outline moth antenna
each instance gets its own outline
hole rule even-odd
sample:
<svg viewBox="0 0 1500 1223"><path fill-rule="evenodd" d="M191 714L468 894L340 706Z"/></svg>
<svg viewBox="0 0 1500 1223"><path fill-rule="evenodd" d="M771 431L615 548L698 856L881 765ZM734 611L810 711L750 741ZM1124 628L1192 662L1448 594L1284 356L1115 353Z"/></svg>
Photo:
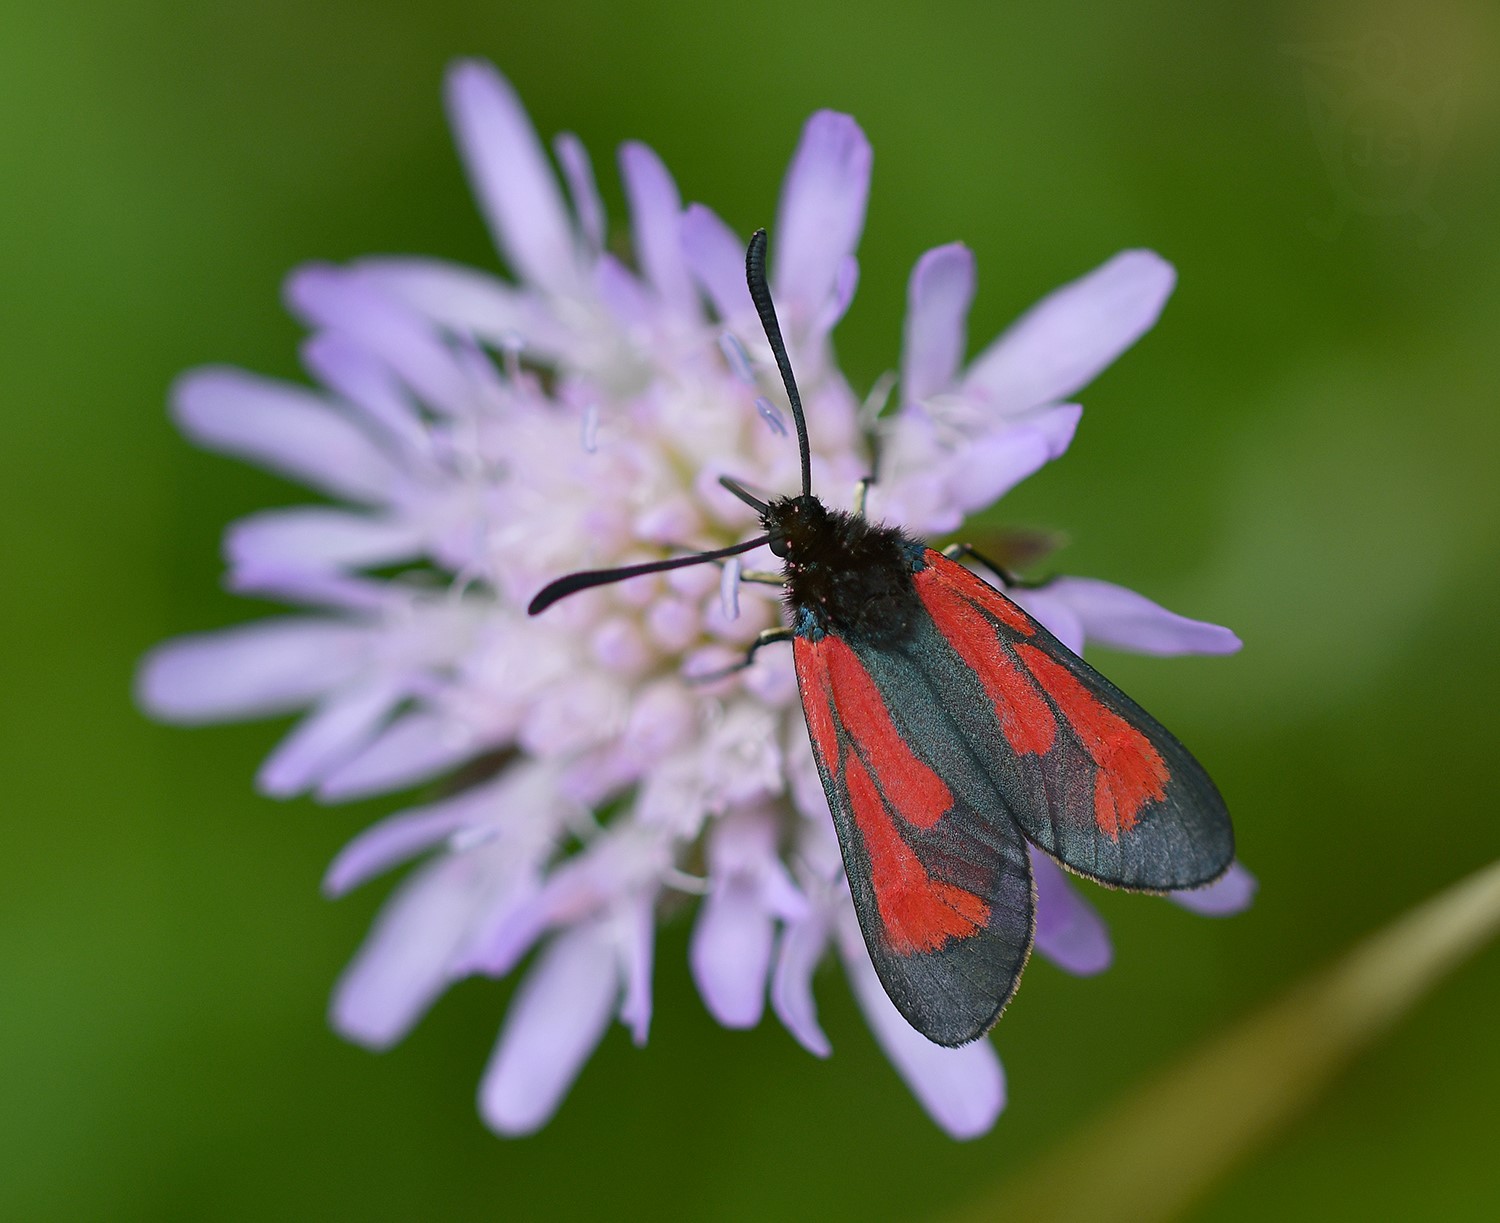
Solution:
<svg viewBox="0 0 1500 1223"><path fill-rule="evenodd" d="M769 512L769 505L757 498L736 481L727 476L720 476L719 483L739 499L756 510L763 515Z"/></svg>
<svg viewBox="0 0 1500 1223"><path fill-rule="evenodd" d="M811 496L810 445L802 404L767 283L765 272L766 230L762 227L753 234L747 250L746 271L748 288L779 369L789 400L797 432L802 476L802 496Z"/></svg>
<svg viewBox="0 0 1500 1223"><path fill-rule="evenodd" d="M583 571L564 576L550 583L535 596L528 607L528 615L539 614L558 601L580 591L625 580L642 575L670 570L723 559L752 550L767 543L771 537L764 535L726 548L670 559L605 570Z"/></svg>

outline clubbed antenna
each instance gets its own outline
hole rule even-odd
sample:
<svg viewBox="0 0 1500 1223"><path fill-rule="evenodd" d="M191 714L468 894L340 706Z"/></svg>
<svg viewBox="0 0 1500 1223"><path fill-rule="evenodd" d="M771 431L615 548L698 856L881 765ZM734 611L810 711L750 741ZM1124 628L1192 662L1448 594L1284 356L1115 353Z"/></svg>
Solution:
<svg viewBox="0 0 1500 1223"><path fill-rule="evenodd" d="M810 444L802 405L765 276L766 229L762 228L753 233L747 250L746 271L748 288L779 369L789 399L797 433L801 466L803 497L811 496Z"/></svg>
<svg viewBox="0 0 1500 1223"><path fill-rule="evenodd" d="M751 238L746 257L747 283L786 388L797 431L801 464L803 497L811 495L810 447L803 410L765 276L766 231L759 228ZM708 552L605 570L576 572L553 581L535 596L528 607L528 614L536 616L563 598L584 590L645 575L724 559L750 551L769 542L770 535L762 535L736 545ZM762 514L769 512L769 507L729 477L722 477L720 483L738 498Z"/></svg>
<svg viewBox="0 0 1500 1223"><path fill-rule="evenodd" d="M609 584L635 577L723 559L752 550L768 542L770 537L763 535L742 543L714 551L606 570L577 572L553 581L534 597L528 608L528 615L537 615L561 599L586 589Z"/></svg>

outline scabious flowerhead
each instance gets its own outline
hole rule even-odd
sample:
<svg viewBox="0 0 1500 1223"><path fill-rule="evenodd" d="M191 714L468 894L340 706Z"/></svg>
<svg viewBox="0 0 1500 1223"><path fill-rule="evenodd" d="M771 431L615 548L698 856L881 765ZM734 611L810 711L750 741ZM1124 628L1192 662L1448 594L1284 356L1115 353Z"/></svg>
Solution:
<svg viewBox="0 0 1500 1223"><path fill-rule="evenodd" d="M739 561L659 574L580 594L531 619L527 601L557 575L734 544L755 530L754 513L717 483L722 474L772 492L798 486L797 447L771 398L770 358L743 280L743 241L704 206L684 207L669 172L644 144L619 150L634 260L613 255L589 158L573 136L554 143L562 186L511 87L487 64L466 62L452 70L447 97L465 166L513 281L423 258L384 258L296 271L287 298L312 331L302 351L316 391L226 368L192 371L175 388L174 415L192 440L303 480L328 502L255 514L227 531L230 587L299 608L282 617L165 643L144 662L138 688L147 709L187 723L307 711L261 767L264 793L336 801L425 786L423 799L360 834L332 863L324 885L331 896L416 859L334 992L332 1023L349 1038L379 1048L399 1040L454 980L525 970L480 1085L480 1112L499 1133L524 1133L544 1125L614 1018L645 1042L658 915L698 897L688 961L706 1007L727 1028L754 1027L767 1005L811 1053L828 1054L813 995L814 970L833 952L883 1049L937 1122L957 1137L987 1131L1004 1103L1003 1071L988 1041L948 1050L929 1043L902 1020L876 980L857 925L798 702L789 652L767 649L737 675L705 684L780 617L775 589L742 581ZM912 273L896 409L877 418L841 375L828 338L853 296L872 157L866 138L850 117L822 111L808 121L781 191L770 281L806 404L816 490L828 504L847 508L870 464L867 435L878 432L881 470L868 511L923 535L950 531L1066 448L1081 413L1070 397L1154 322L1174 282L1171 268L1151 252L1127 251L1044 300L965 367L965 322L975 283L973 256L959 244L928 252ZM1102 581L1063 578L1014 597L1075 651L1090 641L1155 654L1231 652L1237 638ZM1052 860L1035 851L1038 951L1074 974L1102 971L1112 955L1104 924ZM1254 883L1237 867L1214 887L1178 898L1201 912L1230 912L1247 903ZM775 567L769 552L746 556L746 569Z"/></svg>

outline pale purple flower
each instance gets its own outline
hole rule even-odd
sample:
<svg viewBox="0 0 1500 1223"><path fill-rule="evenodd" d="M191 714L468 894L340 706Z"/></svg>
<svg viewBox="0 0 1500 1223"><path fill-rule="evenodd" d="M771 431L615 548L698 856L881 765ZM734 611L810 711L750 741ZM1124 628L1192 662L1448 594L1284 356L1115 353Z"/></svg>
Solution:
<svg viewBox="0 0 1500 1223"><path fill-rule="evenodd" d="M225 368L186 374L172 396L177 423L200 445L257 462L307 484L334 504L268 511L230 526L225 545L230 587L300 607L296 614L166 643L143 664L139 698L158 717L189 723L307 711L259 772L264 793L339 801L465 776L359 835L331 864L324 887L333 896L417 858L334 991L332 1024L372 1048L397 1042L456 979L509 973L534 951L481 1081L480 1113L501 1134L529 1133L551 1116L613 1019L647 1040L657 914L698 896L688 961L707 1009L727 1028L753 1027L771 1009L798 1042L820 1057L832 1048L817 1019L813 973L830 955L840 961L876 1038L933 1119L958 1138L984 1133L1004 1106L1004 1073L989 1041L940 1049L908 1027L879 986L861 940L797 699L789 651L763 650L752 669L711 685L694 679L736 659L781 614L773 588L741 581L741 564L678 570L588 592L529 619L527 600L559 574L740 541L756 525L749 509L717 484L722 473L774 492L797 486L797 446L760 386L770 358L743 281L744 241L704 206L684 206L668 170L644 144L619 151L635 259L629 266L607 250L605 214L582 143L567 135L554 144L561 184L511 87L486 63L454 68L447 93L462 158L513 282L427 258L380 258L296 271L286 297L312 331L302 353L316 391ZM1126 252L1047 298L963 367L974 258L957 245L928 252L912 275L898 406L879 423L883 467L871 511L923 533L948 531L1067 447L1080 414L1070 397L1154 322L1172 286L1172 268L1150 252ZM781 193L771 281L807 406L816 490L846 508L867 468L860 400L840 373L827 337L853 297L872 150L852 118L823 111L808 121ZM1065 578L1014 595L1074 650L1091 641L1152 654L1232 652L1237 638L1104 582ZM1112 955L1104 923L1058 867L1037 852L1038 951L1075 975L1102 971ZM1248 904L1254 883L1238 866L1218 885L1177 899L1200 912L1227 913ZM766 551L743 557L744 570L775 567Z"/></svg>

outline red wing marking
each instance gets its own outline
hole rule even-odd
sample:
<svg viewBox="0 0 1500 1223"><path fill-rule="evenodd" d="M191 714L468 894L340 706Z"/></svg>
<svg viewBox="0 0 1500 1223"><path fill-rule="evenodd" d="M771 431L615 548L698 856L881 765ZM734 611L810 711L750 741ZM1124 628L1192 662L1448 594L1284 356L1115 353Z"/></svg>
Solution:
<svg viewBox="0 0 1500 1223"><path fill-rule="evenodd" d="M897 829L884 798L859 756L851 747L843 756L844 775L856 824L859 829L871 867L871 880L883 932L895 953L905 955L935 951L951 940L967 938L980 930L989 920L990 907L983 899L955 885L933 879Z"/></svg>
<svg viewBox="0 0 1500 1223"><path fill-rule="evenodd" d="M1147 737L1101 702L1063 665L1035 646L1023 643L1015 646L1016 652L1067 719L1079 741L1098 767L1095 779L1095 821L1101 830L1114 841L1132 828L1146 802L1163 800L1170 771Z"/></svg>
<svg viewBox="0 0 1500 1223"><path fill-rule="evenodd" d="M1007 742L1018 754L1046 755L1055 739L1055 719L1050 707L1031 682L1009 658L993 624L972 600L935 566L931 565L914 576L919 595L940 632L978 678L990 699ZM1004 598L986 600L984 608L1008 627L1028 636L1035 631L1023 612Z"/></svg>
<svg viewBox="0 0 1500 1223"><path fill-rule="evenodd" d="M815 751L832 774L837 778L841 759L826 662L817 646L798 638L794 652L794 660L798 675L803 707L811 741Z"/></svg>
<svg viewBox="0 0 1500 1223"><path fill-rule="evenodd" d="M980 604L1008 628L1025 637L1034 635L1036 626L1024 611L1000 592L959 563L929 548L925 554L927 566L914 576L919 589L925 584L930 588L945 589L952 594Z"/></svg>
<svg viewBox="0 0 1500 1223"><path fill-rule="evenodd" d="M915 755L895 724L875 682L849 646L837 637L829 636L808 648L820 654L828 675L827 689L837 710L838 720L865 760L875 768L892 809L906 823L921 829L933 828L953 806L953 795L941 778Z"/></svg>

